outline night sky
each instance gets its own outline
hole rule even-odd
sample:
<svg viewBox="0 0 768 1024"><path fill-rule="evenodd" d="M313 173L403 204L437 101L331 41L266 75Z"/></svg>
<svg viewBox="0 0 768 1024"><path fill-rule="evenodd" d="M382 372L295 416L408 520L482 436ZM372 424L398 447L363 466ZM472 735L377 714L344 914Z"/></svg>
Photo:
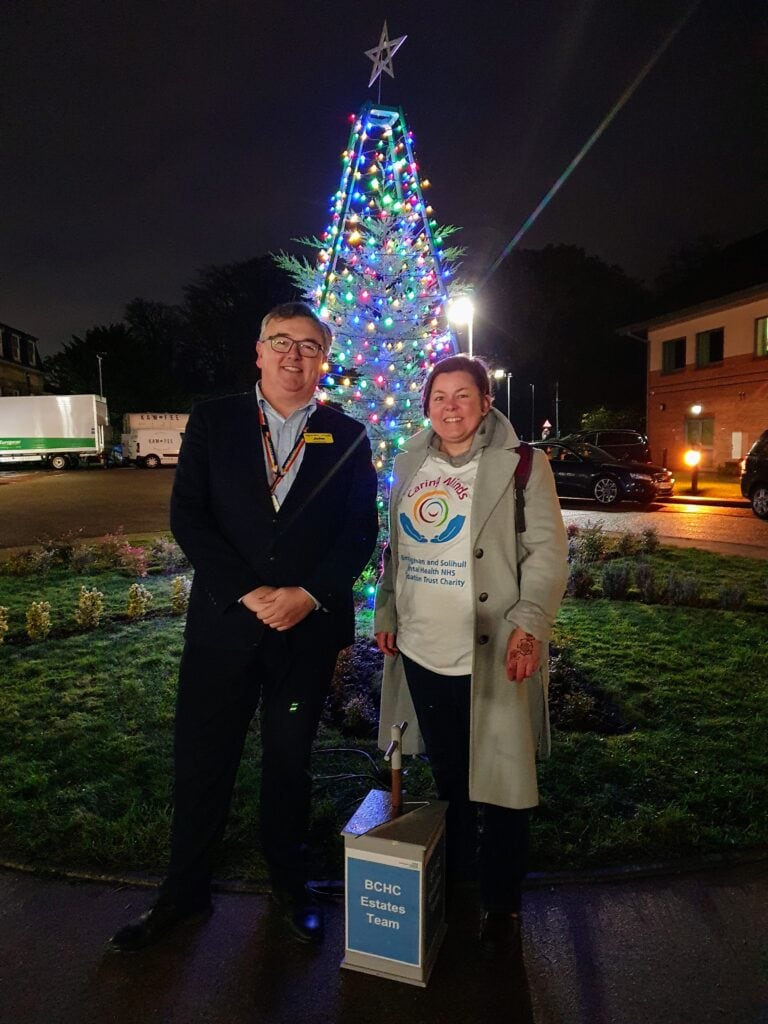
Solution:
<svg viewBox="0 0 768 1024"><path fill-rule="evenodd" d="M519 245L575 244L647 281L661 269L674 246L707 233L726 243L766 228L768 20L764 0L475 0L466 3L292 2L97 0L6 0L0 27L0 320L39 336L44 355L89 326L120 319L124 304L134 297L181 302L183 287L203 265L243 260L291 245L292 237L322 232L348 134L348 115L377 93L366 88L371 66L364 52L377 44L385 16L391 37L409 35L394 61L396 79L384 78L382 102L403 105L439 223L461 224L467 272L480 278L663 42L672 37L668 47Z"/></svg>

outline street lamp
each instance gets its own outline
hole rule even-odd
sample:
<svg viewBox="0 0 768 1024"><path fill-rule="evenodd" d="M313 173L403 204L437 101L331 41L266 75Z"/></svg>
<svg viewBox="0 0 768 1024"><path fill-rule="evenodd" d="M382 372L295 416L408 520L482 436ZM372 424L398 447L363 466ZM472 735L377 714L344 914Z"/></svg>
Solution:
<svg viewBox="0 0 768 1024"><path fill-rule="evenodd" d="M102 366L103 353L96 353L96 357L98 362L99 390L99 396L103 398L104 394L103 389Z"/></svg>
<svg viewBox="0 0 768 1024"><path fill-rule="evenodd" d="M684 462L691 470L691 479L690 494L698 494L698 479L699 467L701 459L701 453L699 449L691 448L684 453Z"/></svg>
<svg viewBox="0 0 768 1024"><path fill-rule="evenodd" d="M531 393L531 441L535 440L535 384L531 383L530 385Z"/></svg>
<svg viewBox="0 0 768 1024"><path fill-rule="evenodd" d="M498 369L493 372L494 379L500 381L506 377L506 412L507 418L511 420L511 408L510 383L513 375L510 371L506 371L502 369Z"/></svg>
<svg viewBox="0 0 768 1024"><path fill-rule="evenodd" d="M474 305L473 300L468 296L463 296L454 300L449 303L447 312L449 321L458 326L467 326L468 330L468 354L471 359L473 356L473 335Z"/></svg>

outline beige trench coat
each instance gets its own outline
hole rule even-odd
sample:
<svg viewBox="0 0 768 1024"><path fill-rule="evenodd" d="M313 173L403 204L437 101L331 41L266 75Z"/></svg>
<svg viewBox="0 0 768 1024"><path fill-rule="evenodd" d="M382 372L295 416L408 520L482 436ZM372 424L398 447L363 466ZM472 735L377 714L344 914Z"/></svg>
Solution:
<svg viewBox="0 0 768 1024"><path fill-rule="evenodd" d="M492 438L480 457L471 510L472 577L475 613L472 679L469 799L518 809L537 805L536 757L549 755L550 741L547 695L548 686L547 645L567 579L567 541L551 469L544 453L536 450L525 496L526 532L515 535L514 471L517 464L519 439L508 420L492 408L488 415L496 420ZM406 719L410 726L403 739L403 753L419 753L423 748L403 671L400 656L385 658L381 703L379 745L386 749L392 724ZM510 634L518 625L543 643L542 669L520 685L506 680L506 646ZM384 571L377 590L374 631L398 633L394 583L399 569L398 540L396 527L384 556ZM416 434L395 461L389 523L394 523L401 496L426 456L432 431L427 429Z"/></svg>

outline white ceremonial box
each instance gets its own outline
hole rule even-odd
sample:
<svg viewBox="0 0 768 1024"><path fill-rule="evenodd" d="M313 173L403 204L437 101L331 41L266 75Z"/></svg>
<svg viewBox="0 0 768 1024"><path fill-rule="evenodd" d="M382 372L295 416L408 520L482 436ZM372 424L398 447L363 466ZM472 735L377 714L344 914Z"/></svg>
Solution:
<svg viewBox="0 0 768 1024"><path fill-rule="evenodd" d="M388 792L372 790L344 828L345 856L345 954L341 967L425 987L445 933L445 824L446 802L405 803L401 816L393 816Z"/></svg>

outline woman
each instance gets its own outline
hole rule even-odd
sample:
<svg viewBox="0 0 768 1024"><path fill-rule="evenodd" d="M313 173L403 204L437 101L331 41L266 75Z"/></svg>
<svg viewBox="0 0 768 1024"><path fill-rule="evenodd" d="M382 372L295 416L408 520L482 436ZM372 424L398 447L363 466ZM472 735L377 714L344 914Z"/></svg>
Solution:
<svg viewBox="0 0 768 1024"><path fill-rule="evenodd" d="M488 956L514 949L519 939L520 886L527 869L528 809L538 804L535 757L549 754L547 698L547 644L567 578L567 542L551 470L544 453L535 450L524 501L525 531L515 530L515 476L520 441L509 421L492 407L488 371L479 360L457 355L436 364L424 387L424 409L432 425L411 438L395 462L390 508L390 540L377 593L374 631L379 649L385 654L380 741L387 746L391 723L404 719L420 727L404 733L404 752L418 753L421 732L440 798L449 801L446 838L449 882L464 879L478 867L481 904L480 945ZM483 820L476 866L478 809Z"/></svg>

